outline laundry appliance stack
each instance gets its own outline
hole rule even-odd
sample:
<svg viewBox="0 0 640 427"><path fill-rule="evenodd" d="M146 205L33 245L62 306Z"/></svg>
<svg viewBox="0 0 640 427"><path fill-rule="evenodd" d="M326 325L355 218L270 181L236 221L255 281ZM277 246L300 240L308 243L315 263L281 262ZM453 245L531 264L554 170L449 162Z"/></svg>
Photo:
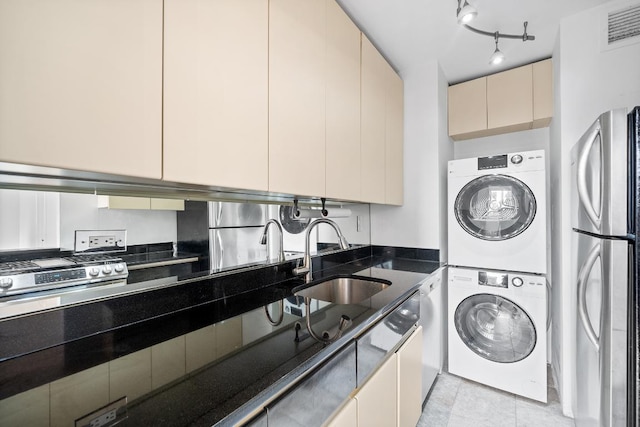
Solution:
<svg viewBox="0 0 640 427"><path fill-rule="evenodd" d="M549 324L547 274L547 247L545 155L543 150L537 150L449 161L448 167L448 368L450 373L500 389L543 402L547 401L547 331Z"/></svg>

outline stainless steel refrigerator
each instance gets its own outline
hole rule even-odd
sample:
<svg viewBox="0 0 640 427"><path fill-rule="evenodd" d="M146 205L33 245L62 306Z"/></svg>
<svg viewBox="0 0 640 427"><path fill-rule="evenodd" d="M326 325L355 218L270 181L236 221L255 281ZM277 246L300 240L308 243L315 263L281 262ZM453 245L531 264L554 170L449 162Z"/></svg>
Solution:
<svg viewBox="0 0 640 427"><path fill-rule="evenodd" d="M573 410L577 426L615 426L636 425L638 416L638 294L638 216L640 212L638 194L639 130L640 106L629 113L624 109L612 110L601 115L589 128L571 151L573 188L572 193L572 260L575 277L573 287L576 319L575 338L575 377Z"/></svg>
<svg viewBox="0 0 640 427"><path fill-rule="evenodd" d="M185 205L185 210L177 214L177 226L178 250L184 252L200 253L202 261L200 269L218 271L238 266L251 264L265 261L267 256L267 245L260 245L260 238L267 219L267 205L251 203L219 202L208 202L188 201Z"/></svg>

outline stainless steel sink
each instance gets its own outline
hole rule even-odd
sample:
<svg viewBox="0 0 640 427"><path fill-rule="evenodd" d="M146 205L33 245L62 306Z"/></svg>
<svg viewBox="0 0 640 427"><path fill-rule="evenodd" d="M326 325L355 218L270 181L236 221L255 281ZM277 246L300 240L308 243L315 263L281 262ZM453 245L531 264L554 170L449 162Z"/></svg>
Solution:
<svg viewBox="0 0 640 427"><path fill-rule="evenodd" d="M295 295L339 304L356 304L380 292L390 286L391 282L385 280L354 276L341 276L328 279L314 284L304 285L293 290Z"/></svg>

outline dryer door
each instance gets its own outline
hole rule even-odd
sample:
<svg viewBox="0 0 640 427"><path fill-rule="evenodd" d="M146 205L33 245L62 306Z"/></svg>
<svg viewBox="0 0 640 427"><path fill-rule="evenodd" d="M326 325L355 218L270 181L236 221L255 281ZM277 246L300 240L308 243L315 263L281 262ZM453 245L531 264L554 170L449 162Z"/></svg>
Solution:
<svg viewBox="0 0 640 427"><path fill-rule="evenodd" d="M454 207L455 217L462 228L471 235L480 239L494 241L506 240L517 236L529 227L535 217L537 207L534 194L526 184L514 177L505 175L485 175L471 181L461 189L456 198Z"/></svg>
<svg viewBox="0 0 640 427"><path fill-rule="evenodd" d="M525 359L534 349L537 337L535 327L531 319L523 309L513 302L501 296L489 294L477 294L466 298L457 306L454 317L454 322L458 335L466 346L475 353L484 358L498 363L512 363Z"/></svg>

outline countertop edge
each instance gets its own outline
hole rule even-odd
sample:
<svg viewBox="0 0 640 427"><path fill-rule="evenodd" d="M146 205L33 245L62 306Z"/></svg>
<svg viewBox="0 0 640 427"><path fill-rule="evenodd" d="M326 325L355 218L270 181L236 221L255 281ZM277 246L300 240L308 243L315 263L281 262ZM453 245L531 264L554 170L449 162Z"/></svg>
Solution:
<svg viewBox="0 0 640 427"><path fill-rule="evenodd" d="M431 273L424 273L404 272L419 276L423 276L417 282L412 285L403 293L371 315L367 320L346 333L342 337L299 365L276 382L245 403L233 412L217 422L214 426L239 425L248 421L259 414L265 407L293 388L302 381L316 369L326 362L332 357L345 348L354 340L366 332L388 314L408 299L432 276L442 271L447 266L443 264ZM377 268L372 267L364 270L372 270ZM362 275L361 271L356 273L356 275ZM397 272L401 270L391 270Z"/></svg>

